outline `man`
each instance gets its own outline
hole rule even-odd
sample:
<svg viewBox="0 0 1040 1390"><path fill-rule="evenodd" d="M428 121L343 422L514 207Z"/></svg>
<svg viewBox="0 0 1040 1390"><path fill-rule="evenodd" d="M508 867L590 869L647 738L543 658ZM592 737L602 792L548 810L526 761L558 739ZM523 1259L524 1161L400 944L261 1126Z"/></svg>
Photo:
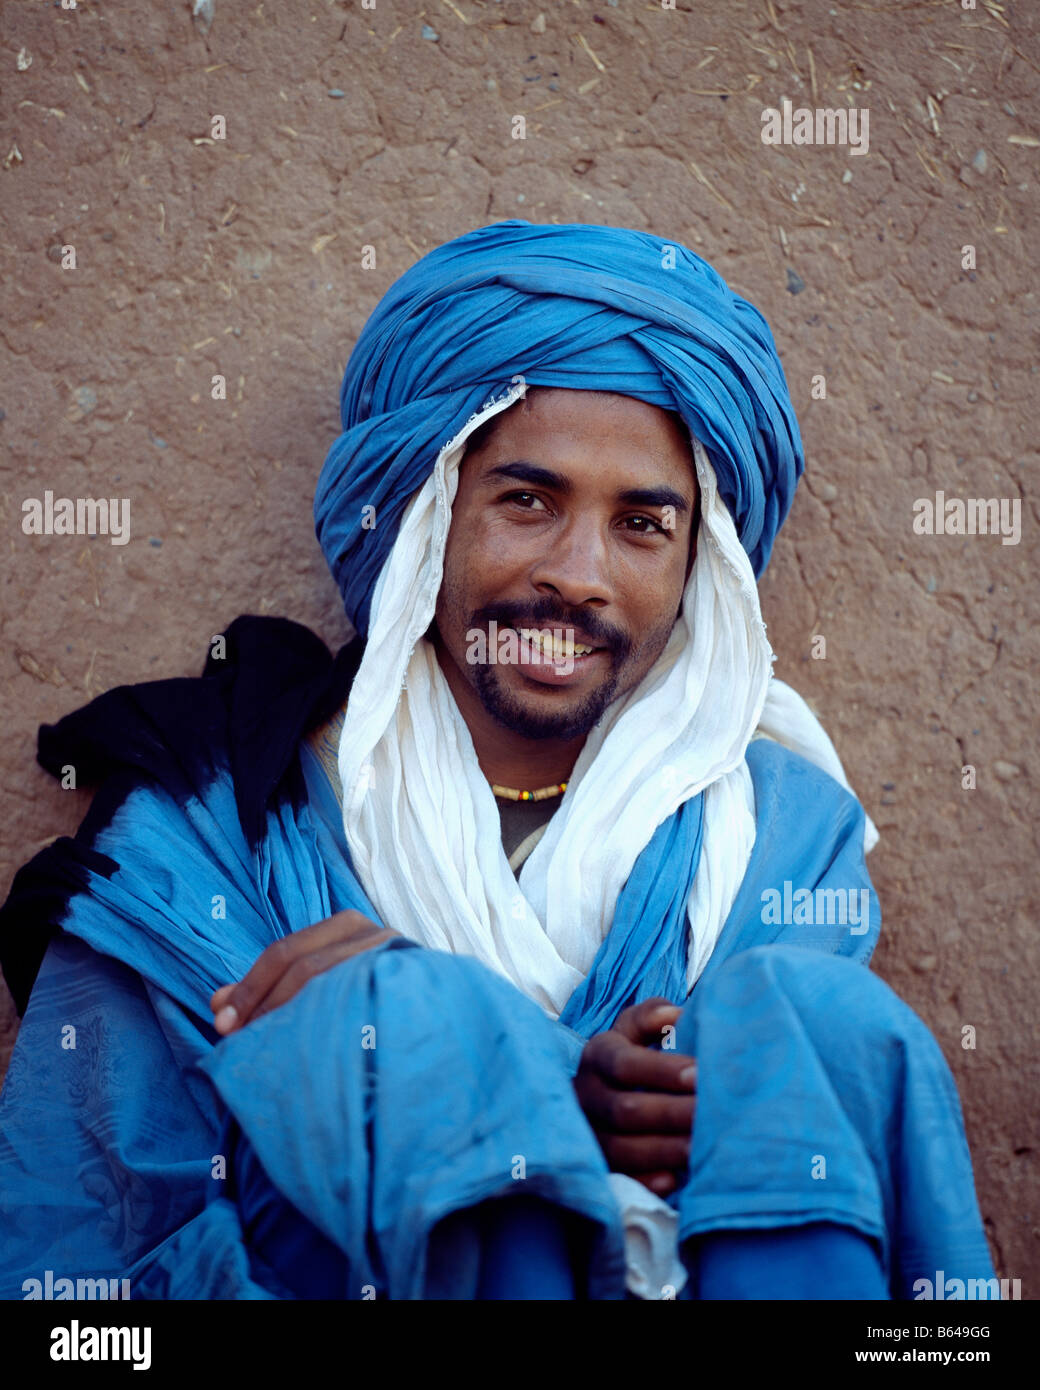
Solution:
<svg viewBox="0 0 1040 1390"><path fill-rule="evenodd" d="M25 1016L0 1108L0 1200L11 1237L0 1260L8 1297L45 1272L128 1276L135 1297L557 1298L908 1297L918 1276L991 1277L954 1082L925 1026L866 968L880 922L862 855L875 835L805 702L775 679L755 588L803 467L799 432L767 325L696 255L643 232L510 221L477 230L429 253L385 294L350 357L340 397L344 431L327 458L315 504L318 536L359 637L335 657L297 624L240 617L213 646L203 678L116 689L40 734L40 760L54 772L70 762L100 787L78 837L52 845L20 872L0 918L4 973Z"/></svg>

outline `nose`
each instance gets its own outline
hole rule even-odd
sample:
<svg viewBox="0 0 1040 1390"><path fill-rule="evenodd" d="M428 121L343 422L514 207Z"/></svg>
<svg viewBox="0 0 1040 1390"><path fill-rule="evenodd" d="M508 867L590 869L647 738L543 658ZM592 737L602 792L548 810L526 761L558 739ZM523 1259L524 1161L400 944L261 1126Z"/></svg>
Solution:
<svg viewBox="0 0 1040 1390"><path fill-rule="evenodd" d="M607 538L595 518L574 516L564 526L555 531L544 552L532 568L530 579L535 588L544 593L551 591L569 606L590 605L601 608L612 603L615 597Z"/></svg>

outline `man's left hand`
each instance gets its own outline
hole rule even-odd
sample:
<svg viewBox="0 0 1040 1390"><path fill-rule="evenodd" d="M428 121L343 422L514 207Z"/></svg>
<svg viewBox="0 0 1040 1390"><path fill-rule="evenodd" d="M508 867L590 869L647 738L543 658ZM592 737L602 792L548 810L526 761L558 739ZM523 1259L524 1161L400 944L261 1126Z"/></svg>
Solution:
<svg viewBox="0 0 1040 1390"><path fill-rule="evenodd" d="M652 1050L651 1043L661 1041L665 1027L675 1025L681 1010L660 996L622 1010L612 1029L591 1038L585 1046L573 1084L578 1099L612 1171L630 1175L663 1198L676 1191L689 1157L696 1096L696 1060L687 1054Z"/></svg>

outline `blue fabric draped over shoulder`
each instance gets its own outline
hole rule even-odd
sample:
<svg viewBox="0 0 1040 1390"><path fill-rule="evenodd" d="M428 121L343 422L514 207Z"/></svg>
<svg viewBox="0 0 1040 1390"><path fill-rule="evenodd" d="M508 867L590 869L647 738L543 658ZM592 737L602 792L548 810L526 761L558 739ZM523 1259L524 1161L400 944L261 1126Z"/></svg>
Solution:
<svg viewBox="0 0 1040 1390"><path fill-rule="evenodd" d="M134 1297L315 1297L314 1277L331 1296L473 1297L479 1275L479 1243L464 1223L430 1264L439 1222L514 1194L516 1158L526 1163L525 1191L569 1213L589 1239L588 1297L624 1297L624 1239L603 1156L570 1088L585 1037L610 1025L622 1007L653 994L685 1000L683 890L700 833L697 803L659 830L654 855L632 873L590 974L556 1021L479 962L396 939L316 978L289 1003L224 1040L212 1030L211 990L241 975L269 943L347 907L380 920L359 886L334 817L309 785L300 736L338 707L360 659L360 638L333 659L313 635L285 620L241 618L228 628L226 661L208 660L205 677L112 690L41 734L41 761L56 774L70 760L100 784L78 836L56 842L21 869L0 915L0 959L22 1009L39 970L0 1103L0 1295L21 1298L27 1279L130 1277ZM708 966L684 1009L684 1029L734 985L724 972L774 946L786 953L768 1020L788 1036L787 1015L811 1011L825 962L830 1013L844 1015L851 999L888 1040L862 1046L861 1119L851 1126L828 1083L809 1095L800 1121L800 1079L819 1073L828 1027L795 1029L792 1107L783 1124L809 1148L826 1132L828 1161L843 1175L839 1201L804 1181L793 1199L780 1144L763 1146L760 1130L746 1136L766 1193L746 1221L764 1227L835 1218L883 1244L896 1288L903 1252L990 1277L953 1081L927 1031L865 969L880 923L862 853L863 811L849 793L809 763L766 739L749 747L758 836L745 880ZM823 888L870 895L866 922L770 923L763 895ZM918 1129L891 1106L907 1090L901 1075L876 1094L866 1073L873 1046L914 1060L915 1095L939 1097L937 1117ZM695 1154L693 1184L677 1209L687 1234L714 1230L732 1207ZM921 1199L900 1209L896 1177L878 1178L876 1164L890 1162ZM718 1125L732 1126L731 1102L749 1082L717 1093ZM722 1006L710 1045L731 1056ZM746 1077L754 1078L760 1055L750 1044L740 1050ZM761 1029L762 985L753 974L747 989ZM708 1124L696 1136L711 1154L718 1138ZM889 1158L877 1145L895 1132L901 1137ZM669 854L685 868L667 885Z"/></svg>
<svg viewBox="0 0 1040 1390"><path fill-rule="evenodd" d="M347 364L341 390L341 434L326 457L314 506L317 535L357 632L367 634L373 586L394 542L407 501L431 473L438 453L472 415L521 377L529 385L621 393L678 413L706 449L756 576L764 570L804 466L799 429L771 332L760 312L730 290L716 270L685 247L642 231L581 224L550 226L509 219L460 236L426 254L391 286L368 319Z"/></svg>

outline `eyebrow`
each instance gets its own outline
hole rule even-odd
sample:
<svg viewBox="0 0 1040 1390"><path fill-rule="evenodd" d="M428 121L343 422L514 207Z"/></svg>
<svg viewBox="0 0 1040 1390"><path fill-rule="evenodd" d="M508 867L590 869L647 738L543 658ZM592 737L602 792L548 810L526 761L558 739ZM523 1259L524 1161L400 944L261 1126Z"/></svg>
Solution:
<svg viewBox="0 0 1040 1390"><path fill-rule="evenodd" d="M524 460L520 460L498 465L488 470L481 478L481 483L501 478L524 482L556 491L564 495L571 495L575 489L568 478L551 470ZM616 495L616 500L624 504L651 507L672 506L678 515L690 512L690 505L681 494L668 486L661 486L626 489Z"/></svg>

